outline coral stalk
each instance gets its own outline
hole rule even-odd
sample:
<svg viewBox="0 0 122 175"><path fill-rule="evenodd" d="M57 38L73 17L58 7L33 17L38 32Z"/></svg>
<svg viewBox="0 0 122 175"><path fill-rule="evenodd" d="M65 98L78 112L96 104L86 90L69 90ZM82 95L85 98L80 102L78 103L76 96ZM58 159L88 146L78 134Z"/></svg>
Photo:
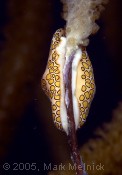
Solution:
<svg viewBox="0 0 122 175"><path fill-rule="evenodd" d="M69 60L65 67L64 74L65 93L66 94L65 99L66 106L68 119L68 141L70 146L71 152L71 157L75 166L76 166L76 174L79 175L83 175L83 168L81 164L80 154L79 154L78 150L76 134L75 124L74 117L73 107L72 90L72 62L74 58L74 54L73 52L71 56L70 54Z"/></svg>

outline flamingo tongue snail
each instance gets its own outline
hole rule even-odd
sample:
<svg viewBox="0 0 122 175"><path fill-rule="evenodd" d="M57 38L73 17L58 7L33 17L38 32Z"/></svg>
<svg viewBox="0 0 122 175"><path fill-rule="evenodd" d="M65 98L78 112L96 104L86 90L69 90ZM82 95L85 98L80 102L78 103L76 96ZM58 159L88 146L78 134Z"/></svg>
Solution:
<svg viewBox="0 0 122 175"><path fill-rule="evenodd" d="M41 82L42 88L46 94L49 98L52 104L52 115L54 123L58 129L65 131L68 136L72 154L73 162L76 163L76 167L81 164L80 156L77 149L77 140L75 134L77 129L81 127L84 123L88 114L90 107L92 101L95 93L95 84L94 80L93 69L90 60L86 51L85 47L78 46L69 54L67 47L67 40L63 29L58 29L55 33L52 40L48 61L45 72L42 78ZM84 175L82 170L81 172L77 167L76 171L78 175Z"/></svg>
<svg viewBox="0 0 122 175"><path fill-rule="evenodd" d="M41 82L42 88L46 94L49 98L52 104L52 116L55 124L57 128L63 130L68 134L68 122L66 108L66 104L70 103L69 102L67 98L65 102L65 97L67 97L67 90L65 90L64 80L66 77L65 70L69 63L72 68L72 72L71 70L72 78L72 86L71 84L72 92L73 109L75 124L75 128L76 130L82 126L86 120L89 111L90 105L94 96L95 90L95 84L94 80L93 69L87 53L85 47L79 48L78 46L77 50L72 53L73 57L72 62L68 59L70 58L65 56L66 48L66 39L64 35L64 30L62 29L58 29L55 33L53 37L50 50L49 57L45 72L42 78Z"/></svg>

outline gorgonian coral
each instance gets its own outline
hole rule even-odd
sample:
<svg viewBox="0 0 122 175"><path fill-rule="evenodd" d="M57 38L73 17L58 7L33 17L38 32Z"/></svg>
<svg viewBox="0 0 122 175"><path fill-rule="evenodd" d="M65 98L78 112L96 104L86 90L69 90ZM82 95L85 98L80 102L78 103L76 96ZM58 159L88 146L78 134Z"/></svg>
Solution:
<svg viewBox="0 0 122 175"><path fill-rule="evenodd" d="M104 4L108 3L107 2L107 0L61 0L64 6L63 11L63 17L66 21L66 31L67 43L67 47L70 47L72 51L75 45L76 46L80 44L84 46L87 46L89 42L89 41L88 37L92 34L96 33L99 28L99 27L95 22L99 17L100 16L100 12L104 9Z"/></svg>

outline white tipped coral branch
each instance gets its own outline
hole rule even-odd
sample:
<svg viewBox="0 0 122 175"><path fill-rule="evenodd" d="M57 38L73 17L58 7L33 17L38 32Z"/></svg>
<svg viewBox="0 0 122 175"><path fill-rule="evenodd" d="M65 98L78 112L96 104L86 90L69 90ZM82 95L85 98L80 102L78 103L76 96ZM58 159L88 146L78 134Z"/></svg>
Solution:
<svg viewBox="0 0 122 175"><path fill-rule="evenodd" d="M89 42L89 41L88 37L92 34L96 33L97 32L99 28L97 24L95 22L99 17L100 16L100 12L104 9L104 5L109 1L107 0L61 0L61 1L63 4L64 9L63 13L63 17L66 21L66 31L67 43L67 47L70 47L71 50L80 44L84 45L82 46L87 46Z"/></svg>

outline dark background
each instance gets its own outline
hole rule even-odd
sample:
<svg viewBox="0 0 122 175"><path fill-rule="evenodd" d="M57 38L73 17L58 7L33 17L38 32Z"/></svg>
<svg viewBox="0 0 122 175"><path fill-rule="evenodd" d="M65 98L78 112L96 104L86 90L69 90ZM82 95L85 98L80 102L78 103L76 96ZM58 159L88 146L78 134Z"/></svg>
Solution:
<svg viewBox="0 0 122 175"><path fill-rule="evenodd" d="M69 154L68 150L67 141L64 133L60 133L53 125L51 114L50 103L42 91L40 85L40 81L46 65L51 39L54 32L65 25L65 21L61 17L62 5L56 0L49 1L49 0L42 1L26 0L1 0L0 3L0 157L1 165L6 162L10 164L22 162L36 163L40 170L40 172L25 171L14 172L13 170L5 171L1 168L1 175L2 174L38 174L46 174L47 172L43 172L43 163L56 163L69 158ZM94 132L96 128L101 127L104 122L111 122L112 113L122 99L122 66L121 27L122 23L121 18L121 0L111 0L102 14L100 19L98 22L100 29L96 35L90 37L90 43L87 49L93 66L97 91L93 102L90 111L86 124L78 132L78 141L80 147L92 137L94 137Z"/></svg>

